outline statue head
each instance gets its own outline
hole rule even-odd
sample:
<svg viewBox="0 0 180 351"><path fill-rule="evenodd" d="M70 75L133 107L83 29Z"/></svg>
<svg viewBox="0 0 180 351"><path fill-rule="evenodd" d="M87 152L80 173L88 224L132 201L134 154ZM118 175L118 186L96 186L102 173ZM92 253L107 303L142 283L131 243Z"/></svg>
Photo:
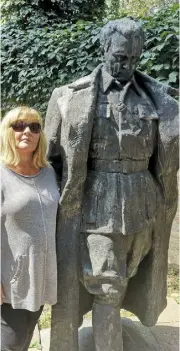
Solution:
<svg viewBox="0 0 180 351"><path fill-rule="evenodd" d="M104 58L104 64L107 71L114 77L121 82L124 83L130 80L139 63L140 56L142 52L144 41L144 33L142 29L138 23L132 20L127 18L123 18L123 19L111 21L109 22L102 28L100 38L100 42Z"/></svg>

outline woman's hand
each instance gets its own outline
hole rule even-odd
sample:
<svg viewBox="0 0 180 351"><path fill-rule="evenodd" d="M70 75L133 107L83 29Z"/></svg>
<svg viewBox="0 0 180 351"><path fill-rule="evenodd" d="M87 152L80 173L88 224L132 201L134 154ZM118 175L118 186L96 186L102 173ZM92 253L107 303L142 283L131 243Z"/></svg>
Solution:
<svg viewBox="0 0 180 351"><path fill-rule="evenodd" d="M4 304L3 303L4 294L3 289L1 284L0 287L0 305Z"/></svg>

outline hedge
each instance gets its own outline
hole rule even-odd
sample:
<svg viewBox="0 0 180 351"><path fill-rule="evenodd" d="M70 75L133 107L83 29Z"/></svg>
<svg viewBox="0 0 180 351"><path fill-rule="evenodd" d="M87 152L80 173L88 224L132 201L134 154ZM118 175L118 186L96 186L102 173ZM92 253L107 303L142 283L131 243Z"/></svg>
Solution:
<svg viewBox="0 0 180 351"><path fill-rule="evenodd" d="M40 20L36 23L32 19L25 28L17 24L16 18L11 18L2 25L2 107L3 113L15 106L25 104L37 108L44 116L50 96L54 88L70 82L84 75L89 74L98 63L101 62L101 54L99 48L99 35L103 22L78 21L72 25L66 22L56 23L46 26L44 21L40 26ZM169 8L159 11L154 15L147 18L140 18L146 33L146 38L145 47L141 59L139 68L143 71L164 82L169 83L174 87L178 87L178 16L179 6L175 5Z"/></svg>

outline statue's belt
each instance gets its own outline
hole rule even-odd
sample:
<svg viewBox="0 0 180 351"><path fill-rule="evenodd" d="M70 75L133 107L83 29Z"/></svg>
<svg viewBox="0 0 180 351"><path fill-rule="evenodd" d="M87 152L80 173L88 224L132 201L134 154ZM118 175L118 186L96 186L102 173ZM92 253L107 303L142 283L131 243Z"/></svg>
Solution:
<svg viewBox="0 0 180 351"><path fill-rule="evenodd" d="M88 169L91 170L102 172L113 173L126 173L124 174L131 173L140 172L144 171L148 169L149 160L148 159L144 160L129 160L131 159L123 160L108 160L106 159L98 160L91 158L89 159L88 160Z"/></svg>

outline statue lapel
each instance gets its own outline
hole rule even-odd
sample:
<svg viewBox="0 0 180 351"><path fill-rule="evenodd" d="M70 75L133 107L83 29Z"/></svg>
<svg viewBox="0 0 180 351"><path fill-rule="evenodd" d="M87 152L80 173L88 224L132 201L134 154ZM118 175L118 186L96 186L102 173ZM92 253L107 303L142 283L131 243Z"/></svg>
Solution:
<svg viewBox="0 0 180 351"><path fill-rule="evenodd" d="M83 187L87 172L87 161L92 129L93 121L96 105L97 89L96 78L97 74L92 73L90 76L83 78L72 85L69 86L67 95L58 99L58 103L62 117L62 127L64 131L65 140L64 141L65 145L63 145L66 155L67 161L68 177L61 198L61 206L65 208L70 207L76 211L81 207L81 200L83 193ZM71 215L73 215L73 211L71 211Z"/></svg>

